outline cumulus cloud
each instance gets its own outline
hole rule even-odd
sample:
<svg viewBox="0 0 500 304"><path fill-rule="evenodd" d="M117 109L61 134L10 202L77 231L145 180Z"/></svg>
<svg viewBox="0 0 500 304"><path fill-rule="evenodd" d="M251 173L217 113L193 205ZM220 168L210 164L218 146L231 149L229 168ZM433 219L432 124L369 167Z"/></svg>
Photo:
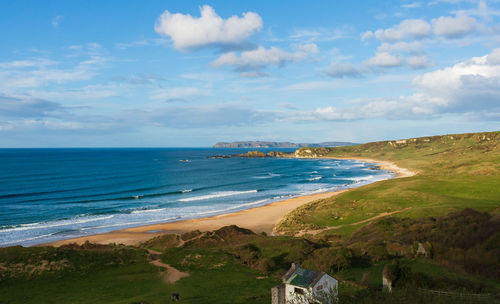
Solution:
<svg viewBox="0 0 500 304"><path fill-rule="evenodd" d="M212 45L225 45L240 44L263 27L263 22L261 18L257 13L251 12L242 13L242 17L232 16L228 19L224 19L219 16L212 7L205 5L200 8L201 17L194 17L188 14L174 13L166 11L156 21L154 29L158 34L170 37L173 42L175 48L180 49L200 48Z"/></svg>
<svg viewBox="0 0 500 304"><path fill-rule="evenodd" d="M403 62L403 58L399 55L393 55L387 52L380 52L375 55L375 56L371 58L366 61L366 64L373 67L386 68L401 66Z"/></svg>
<svg viewBox="0 0 500 304"><path fill-rule="evenodd" d="M366 32L362 34L362 41L373 37L379 40L388 41L396 41L405 39L410 38L415 38L417 39L427 37L431 32L431 28L430 24L425 21L421 19L406 19L397 25L390 28L384 29L379 29L374 32L370 31Z"/></svg>
<svg viewBox="0 0 500 304"><path fill-rule="evenodd" d="M452 66L423 74L414 78L413 83L415 90L413 94L405 96L354 100L350 102L350 106L344 108L328 107L319 108L307 113L301 113L297 119L315 120L319 119L328 120L350 120L380 118L397 119L417 119L437 117L444 114L458 114L472 119L495 120L500 120L500 49L495 49L490 54L480 57L474 57L466 61L458 63Z"/></svg>
<svg viewBox="0 0 500 304"><path fill-rule="evenodd" d="M434 34L438 36L442 36L446 38L460 38L465 36L475 31L477 25L475 19L464 14L457 14L457 17L445 17L443 16L432 20L434 30Z"/></svg>
<svg viewBox="0 0 500 304"><path fill-rule="evenodd" d="M276 47L272 47L268 49L261 46L256 49L242 52L239 55L235 52L230 52L223 54L212 63L213 67L233 66L240 70L261 68L270 65L281 66L287 62L294 62L304 60L309 56L318 52L318 48L316 44L306 44L302 45L296 45L293 53L286 52Z"/></svg>
<svg viewBox="0 0 500 304"><path fill-rule="evenodd" d="M369 31L362 33L361 37L362 41L373 38L383 41L390 42L394 42L411 39L420 39L430 37L432 33L437 36L449 39L461 38L475 31L478 26L476 19L468 15L463 11L458 11L454 17L450 16L443 16L433 19L430 25L426 20L418 19L407 19L392 27L384 29L379 29L375 31ZM386 46L390 46L388 43Z"/></svg>
<svg viewBox="0 0 500 304"><path fill-rule="evenodd" d="M491 53L481 57L474 57L469 60L455 64L453 66L424 74L415 78L413 82L419 92L425 96L431 97L436 101L428 106L429 111L438 112L447 112L470 113L477 116L500 119L500 63L494 58L499 54L500 49L496 49Z"/></svg>
<svg viewBox="0 0 500 304"><path fill-rule="evenodd" d="M325 73L330 76L334 78L338 78L351 77L357 78L362 76L362 72L352 64L350 63L343 63L333 62L328 69L325 70Z"/></svg>
<svg viewBox="0 0 500 304"><path fill-rule="evenodd" d="M494 50L489 54L487 55L486 60L489 65L500 65L500 48L498 48Z"/></svg>
<svg viewBox="0 0 500 304"><path fill-rule="evenodd" d="M403 42L389 43L385 42L380 45L377 49L379 52L394 52L392 51L400 52L417 53L421 52L423 47L421 43L417 41L413 41L415 42Z"/></svg>
<svg viewBox="0 0 500 304"><path fill-rule="evenodd" d="M435 64L429 60L426 55L413 55L415 56L410 56L406 58L406 63L413 69L422 69L431 67Z"/></svg>

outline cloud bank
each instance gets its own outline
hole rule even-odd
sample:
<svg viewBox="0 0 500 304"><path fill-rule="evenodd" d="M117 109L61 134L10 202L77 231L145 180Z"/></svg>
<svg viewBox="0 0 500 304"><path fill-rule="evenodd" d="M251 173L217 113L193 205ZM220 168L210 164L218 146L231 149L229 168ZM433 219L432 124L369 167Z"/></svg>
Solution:
<svg viewBox="0 0 500 304"><path fill-rule="evenodd" d="M235 52L231 52L223 54L212 63L213 67L233 66L239 69L250 69L261 68L270 65L281 66L287 62L296 62L305 59L309 56L318 52L318 48L316 44L312 44L295 45L295 52L291 53L283 51L280 48L274 47L267 49L261 46L256 49L248 51L243 51L239 55Z"/></svg>
<svg viewBox="0 0 500 304"><path fill-rule="evenodd" d="M350 101L350 106L340 108L331 106L319 108L309 113L301 113L301 119L310 120L355 120L380 118L393 119L424 119L446 114L464 115L469 119L492 120L500 122L500 49L495 49L491 53L481 57L475 57L446 68L422 74L414 78L413 83L415 91L412 95L383 98L360 99ZM414 65L425 64L425 59L415 58Z"/></svg>

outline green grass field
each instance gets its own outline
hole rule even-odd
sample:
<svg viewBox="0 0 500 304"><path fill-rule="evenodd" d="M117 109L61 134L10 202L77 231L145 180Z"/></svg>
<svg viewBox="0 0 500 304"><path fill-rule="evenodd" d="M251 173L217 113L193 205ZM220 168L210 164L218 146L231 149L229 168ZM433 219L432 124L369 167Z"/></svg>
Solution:
<svg viewBox="0 0 500 304"><path fill-rule="evenodd" d="M468 134L453 135L371 143L355 146L332 148L302 148L297 151L301 156L318 157L361 157L391 161L402 167L409 169L419 174L412 177L382 181L355 189L329 199L319 200L292 211L277 227L282 232L329 227L355 223L375 216L381 213L408 209L393 216L415 218L432 215L437 216L468 208L496 213L500 212L500 132ZM337 232L349 235L356 230L352 227L346 228Z"/></svg>

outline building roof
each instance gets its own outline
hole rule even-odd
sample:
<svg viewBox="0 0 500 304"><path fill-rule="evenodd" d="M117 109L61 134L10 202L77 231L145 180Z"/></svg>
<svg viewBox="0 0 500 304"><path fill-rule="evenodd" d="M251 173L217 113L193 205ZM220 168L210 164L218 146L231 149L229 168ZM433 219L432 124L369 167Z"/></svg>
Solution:
<svg viewBox="0 0 500 304"><path fill-rule="evenodd" d="M321 278L326 273L312 270L305 269L301 267L299 263L293 263L291 267L283 277L283 283L289 284L306 288L313 287Z"/></svg>

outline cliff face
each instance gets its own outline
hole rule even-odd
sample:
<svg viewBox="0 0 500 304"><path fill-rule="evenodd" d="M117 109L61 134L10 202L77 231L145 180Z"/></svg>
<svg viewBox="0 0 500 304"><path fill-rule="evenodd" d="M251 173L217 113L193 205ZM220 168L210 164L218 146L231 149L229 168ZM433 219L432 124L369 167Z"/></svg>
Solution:
<svg viewBox="0 0 500 304"><path fill-rule="evenodd" d="M236 142L229 142L231 143L223 142L218 142L212 147L217 148L289 148L312 147L333 147L342 146L355 145L354 143L346 142L334 142L312 143L303 143L281 142L254 141L240 141Z"/></svg>

